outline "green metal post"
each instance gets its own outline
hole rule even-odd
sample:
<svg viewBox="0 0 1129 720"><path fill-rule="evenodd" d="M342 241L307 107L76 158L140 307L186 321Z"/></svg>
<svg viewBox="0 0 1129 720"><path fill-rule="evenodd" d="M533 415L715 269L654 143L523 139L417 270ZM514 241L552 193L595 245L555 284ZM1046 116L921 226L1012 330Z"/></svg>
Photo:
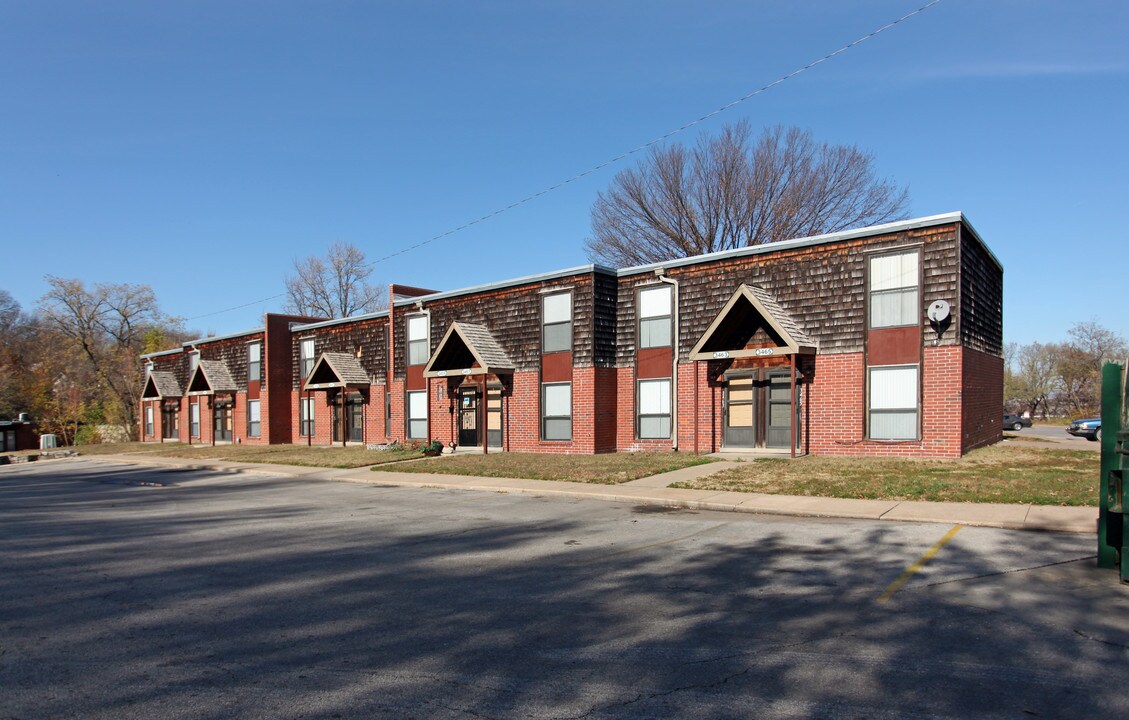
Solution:
<svg viewBox="0 0 1129 720"><path fill-rule="evenodd" d="M1120 512L1119 498L1113 498L1114 493L1119 493L1122 489L1111 484L1112 473L1122 469L1122 461L1118 451L1118 435L1121 430L1124 411L1125 392L1124 367L1115 363L1106 363L1102 369L1101 415L1102 419L1098 533L1098 567L1118 568L1123 537L1124 514ZM1118 511L1110 512L1111 500Z"/></svg>

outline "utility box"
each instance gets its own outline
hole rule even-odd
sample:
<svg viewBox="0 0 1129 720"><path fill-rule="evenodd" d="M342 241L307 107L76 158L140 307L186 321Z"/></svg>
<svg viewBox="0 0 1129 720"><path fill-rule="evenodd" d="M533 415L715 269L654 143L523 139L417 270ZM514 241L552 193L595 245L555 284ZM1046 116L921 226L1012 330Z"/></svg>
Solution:
<svg viewBox="0 0 1129 720"><path fill-rule="evenodd" d="M56 434L44 434L40 436L39 449L44 450L54 449L57 447Z"/></svg>
<svg viewBox="0 0 1129 720"><path fill-rule="evenodd" d="M1102 397L1101 456L1098 535L1098 567L1118 568L1122 582L1129 583L1129 518L1125 501L1126 477L1129 473L1129 401L1126 371L1127 364L1107 363L1102 370Z"/></svg>

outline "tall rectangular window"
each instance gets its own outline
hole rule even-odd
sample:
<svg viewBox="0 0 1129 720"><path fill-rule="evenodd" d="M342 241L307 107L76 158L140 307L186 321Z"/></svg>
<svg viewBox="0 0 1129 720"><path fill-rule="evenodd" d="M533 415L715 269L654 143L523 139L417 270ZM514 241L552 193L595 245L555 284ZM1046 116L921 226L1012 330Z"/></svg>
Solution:
<svg viewBox="0 0 1129 720"><path fill-rule="evenodd" d="M190 437L200 437L200 406L198 402L194 402L189 404L190 426Z"/></svg>
<svg viewBox="0 0 1129 720"><path fill-rule="evenodd" d="M921 323L918 298L919 290L919 254L917 250L893 254L876 256L869 258L869 306L870 328L877 328L913 325Z"/></svg>
<svg viewBox="0 0 1129 720"><path fill-rule="evenodd" d="M314 419L315 415L314 410L314 398L310 397L301 397L299 400L299 423L300 427L299 432L300 436L307 437L314 435Z"/></svg>
<svg viewBox="0 0 1129 720"><path fill-rule="evenodd" d="M918 399L919 369L917 365L903 366L871 367L869 371L869 438L881 440L913 440L918 438Z"/></svg>
<svg viewBox="0 0 1129 720"><path fill-rule="evenodd" d="M543 296L542 301L542 316L543 328L542 332L543 346L543 353L550 353L571 350L572 330L572 293L566 292Z"/></svg>
<svg viewBox="0 0 1129 720"><path fill-rule="evenodd" d="M571 383L553 383L542 385L542 440L571 440L572 436L571 397Z"/></svg>
<svg viewBox="0 0 1129 720"><path fill-rule="evenodd" d="M314 355L315 349L314 338L300 340L299 356L300 364L300 379L306 379L312 371L315 360Z"/></svg>
<svg viewBox="0 0 1129 720"><path fill-rule="evenodd" d="M199 352L192 352L188 354L188 375L190 379L198 366L199 356Z"/></svg>
<svg viewBox="0 0 1129 720"><path fill-rule="evenodd" d="M671 381L666 378L656 380L642 380L638 382L638 435L640 439L665 439L671 437Z"/></svg>
<svg viewBox="0 0 1129 720"><path fill-rule="evenodd" d="M248 400L248 437L257 438L261 436L261 411L260 400Z"/></svg>
<svg viewBox="0 0 1129 720"><path fill-rule="evenodd" d="M152 405L148 405L145 409L145 434L150 437L154 435L154 413Z"/></svg>
<svg viewBox="0 0 1129 720"><path fill-rule="evenodd" d="M671 346L671 324L672 317L671 288L668 284L657 287L651 287L640 290L638 294L638 312L639 316L638 337L638 347L641 349Z"/></svg>
<svg viewBox="0 0 1129 720"><path fill-rule="evenodd" d="M427 439L427 391L413 391L407 393L407 406L408 410L407 435L409 439Z"/></svg>
<svg viewBox="0 0 1129 720"><path fill-rule="evenodd" d="M428 328L428 317L423 315L407 317L407 349L409 366L426 364L429 356Z"/></svg>
<svg viewBox="0 0 1129 720"><path fill-rule="evenodd" d="M248 346L248 382L253 382L261 380L261 343L253 343Z"/></svg>

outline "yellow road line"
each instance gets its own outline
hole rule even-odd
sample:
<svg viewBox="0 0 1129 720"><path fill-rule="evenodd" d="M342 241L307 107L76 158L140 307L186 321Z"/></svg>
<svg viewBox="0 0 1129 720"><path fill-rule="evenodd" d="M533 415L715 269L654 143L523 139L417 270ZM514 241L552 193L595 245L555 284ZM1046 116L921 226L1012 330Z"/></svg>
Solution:
<svg viewBox="0 0 1129 720"><path fill-rule="evenodd" d="M935 556L956 534L963 526L957 525L951 529L936 543L912 564L905 569L885 590L877 599L877 603L884 604L902 587L906 584L913 575L921 570L927 562Z"/></svg>

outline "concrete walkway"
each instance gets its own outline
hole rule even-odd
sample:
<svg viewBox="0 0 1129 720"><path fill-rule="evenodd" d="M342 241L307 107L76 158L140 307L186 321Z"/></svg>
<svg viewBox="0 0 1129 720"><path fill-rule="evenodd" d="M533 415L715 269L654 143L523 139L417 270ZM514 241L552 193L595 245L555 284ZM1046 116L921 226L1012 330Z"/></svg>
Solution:
<svg viewBox="0 0 1129 720"><path fill-rule="evenodd" d="M284 475L314 479L386 485L548 495L668 507L763 514L942 523L946 524L1074 533L1096 533L1097 507L1069 507L1013 504L961 503L826 498L671 488L670 483L695 479L733 467L736 463L724 461L689 467L616 485L389 471L373 472L366 467L357 469L335 469L132 455L94 455L82 459L209 470Z"/></svg>

